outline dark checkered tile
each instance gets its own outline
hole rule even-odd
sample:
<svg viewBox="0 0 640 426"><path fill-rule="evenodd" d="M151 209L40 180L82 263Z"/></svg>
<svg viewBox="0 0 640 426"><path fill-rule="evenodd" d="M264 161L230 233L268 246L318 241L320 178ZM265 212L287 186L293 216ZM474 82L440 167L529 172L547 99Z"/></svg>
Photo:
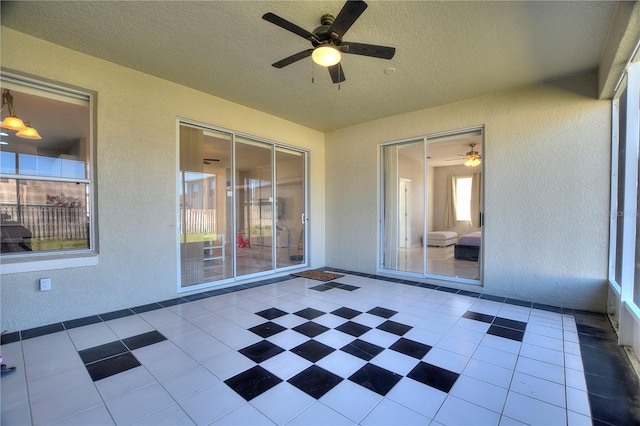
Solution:
<svg viewBox="0 0 640 426"><path fill-rule="evenodd" d="M167 340L166 337L159 332L155 330L150 332L123 339L122 338L122 342L126 345L129 350L133 350L148 346L152 344L158 343L162 341Z"/></svg>
<svg viewBox="0 0 640 426"><path fill-rule="evenodd" d="M330 329L328 327L321 325L311 321L309 321L293 328L293 330L306 336L312 338L317 336Z"/></svg>
<svg viewBox="0 0 640 426"><path fill-rule="evenodd" d="M370 327L350 321L349 321L335 328L337 330L355 337L359 337L371 329Z"/></svg>
<svg viewBox="0 0 640 426"><path fill-rule="evenodd" d="M479 321L487 323L491 323L494 321L495 317L491 315L484 314L471 311L467 311L463 316L463 318Z"/></svg>
<svg viewBox="0 0 640 426"><path fill-rule="evenodd" d="M345 307L341 307L341 308L335 310L330 313L332 314L347 319L352 319L357 316L361 314L362 312L349 308Z"/></svg>
<svg viewBox="0 0 640 426"><path fill-rule="evenodd" d="M297 388L306 393L314 398L319 399L343 380L342 378L316 365L313 365L289 379L288 382Z"/></svg>
<svg viewBox="0 0 640 426"><path fill-rule="evenodd" d="M406 376L419 382L437 389L443 392L448 393L456 381L459 376L459 374L450 371L424 362L421 362Z"/></svg>
<svg viewBox="0 0 640 426"><path fill-rule="evenodd" d="M519 321L498 317L496 317L493 323L495 325L507 328L509 328L521 331L525 331L526 329L527 324L528 323Z"/></svg>
<svg viewBox="0 0 640 426"><path fill-rule="evenodd" d="M367 363L367 364L353 374L348 379L353 382L358 384L372 391L384 396L393 388L402 377L401 375L392 372L375 365Z"/></svg>
<svg viewBox="0 0 640 426"><path fill-rule="evenodd" d="M274 335L282 331L286 330L286 328L270 321L250 328L248 330L260 336L261 337L266 338Z"/></svg>
<svg viewBox="0 0 640 426"><path fill-rule="evenodd" d="M339 284L334 288L342 289L340 290L353 291L359 289L360 287L347 284Z"/></svg>
<svg viewBox="0 0 640 426"><path fill-rule="evenodd" d="M94 362L105 359L110 357L128 352L128 348L120 341L116 341L105 344L79 351L80 357L84 364L88 364Z"/></svg>
<svg viewBox="0 0 640 426"><path fill-rule="evenodd" d="M311 362L315 363L329 354L335 350L335 349L314 340L310 340L289 350L294 353L301 357L306 359Z"/></svg>
<svg viewBox="0 0 640 426"><path fill-rule="evenodd" d="M376 307L368 311L367 313L385 318L390 318L399 312L392 310L380 307Z"/></svg>
<svg viewBox="0 0 640 426"><path fill-rule="evenodd" d="M341 348L341 351L348 353L364 360L369 361L385 349L383 348L368 342L358 339L357 339L352 342L348 344Z"/></svg>
<svg viewBox="0 0 640 426"><path fill-rule="evenodd" d="M376 327L378 329L401 336L408 332L412 327L407 325L388 320Z"/></svg>
<svg viewBox="0 0 640 426"><path fill-rule="evenodd" d="M225 383L246 400L249 401L270 389L282 381L281 379L260 366L256 366L224 381ZM215 401L211 401L211 403L215 403Z"/></svg>
<svg viewBox="0 0 640 426"><path fill-rule="evenodd" d="M390 346L390 349L412 357L418 359L422 359L429 351L432 347L428 345L410 340L405 338L401 338Z"/></svg>
<svg viewBox="0 0 640 426"><path fill-rule="evenodd" d="M126 352L109 358L86 365L87 371L94 382L142 365L140 363L131 352Z"/></svg>
<svg viewBox="0 0 640 426"><path fill-rule="evenodd" d="M266 340L263 340L259 342L239 350L239 352L253 361L257 363L260 363L284 351L285 350L276 345Z"/></svg>
<svg viewBox="0 0 640 426"><path fill-rule="evenodd" d="M322 284L311 287L310 288L310 289L322 292L330 290L334 288L335 287L325 284Z"/></svg>
<svg viewBox="0 0 640 426"><path fill-rule="evenodd" d="M287 313L279 309L275 308L270 308L256 313L256 315L258 315L268 320L271 320L282 316L287 315Z"/></svg>
<svg viewBox="0 0 640 426"><path fill-rule="evenodd" d="M325 314L324 312L311 308L306 308L304 309L294 313L296 315L306 319L311 320Z"/></svg>
<svg viewBox="0 0 640 426"><path fill-rule="evenodd" d="M517 330L509 328L499 326L494 324L495 325L491 325L487 333L488 334L520 342L522 342L524 334L524 331Z"/></svg>

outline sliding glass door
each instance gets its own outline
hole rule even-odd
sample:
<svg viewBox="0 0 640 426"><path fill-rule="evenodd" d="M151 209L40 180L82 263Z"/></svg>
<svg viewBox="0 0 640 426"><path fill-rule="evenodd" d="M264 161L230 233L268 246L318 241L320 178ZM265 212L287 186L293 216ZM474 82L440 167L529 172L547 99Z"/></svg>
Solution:
<svg viewBox="0 0 640 426"><path fill-rule="evenodd" d="M271 142L255 140L250 138L187 123L180 123L180 160L179 183L181 289L189 290L249 276L268 274L306 264L306 210L308 203L306 185L307 153Z"/></svg>
<svg viewBox="0 0 640 426"><path fill-rule="evenodd" d="M482 241L481 235L482 197L482 158L481 151L483 140L482 128L429 136L418 139L381 145L381 193L380 270L395 271L417 276L450 279L467 282L479 282L480 276Z"/></svg>

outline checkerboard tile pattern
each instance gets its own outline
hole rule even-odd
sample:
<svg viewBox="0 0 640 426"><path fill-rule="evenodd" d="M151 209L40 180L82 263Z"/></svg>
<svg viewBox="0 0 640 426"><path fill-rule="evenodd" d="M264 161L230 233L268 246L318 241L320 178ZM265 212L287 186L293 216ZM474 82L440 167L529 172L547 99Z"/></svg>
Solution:
<svg viewBox="0 0 640 426"><path fill-rule="evenodd" d="M216 290L2 336L2 353L19 371L2 382L2 424L295 424L437 424L591 424L593 403L604 422L638 420L633 412L607 412L606 394L592 395L586 383L604 383L595 369L585 372L585 366L600 365L608 359L584 357L590 347L601 344L586 334L587 347L578 338L585 331L601 337L604 332L580 325L585 315L561 309L420 283L340 272L345 276L325 284L299 277L287 277L227 290Z"/></svg>

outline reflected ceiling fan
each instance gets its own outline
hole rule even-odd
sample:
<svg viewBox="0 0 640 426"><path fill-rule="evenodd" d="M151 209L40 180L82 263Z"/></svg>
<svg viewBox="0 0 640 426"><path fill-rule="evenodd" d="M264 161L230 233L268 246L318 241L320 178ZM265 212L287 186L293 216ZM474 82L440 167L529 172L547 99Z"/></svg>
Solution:
<svg viewBox="0 0 640 426"><path fill-rule="evenodd" d="M368 6L364 1L347 1L336 17L330 14L323 15L320 20L321 26L310 32L270 12L265 14L262 18L278 26L310 41L313 47L290 56L272 64L275 68L282 68L307 57L312 56L313 61L319 65L327 67L331 76L333 83L339 83L346 80L340 61L342 53L360 55L391 60L395 53L395 48L383 46L343 41L343 36Z"/></svg>
<svg viewBox="0 0 640 426"><path fill-rule="evenodd" d="M213 162L219 162L220 160L216 158L204 158L203 161L204 164L211 164Z"/></svg>
<svg viewBox="0 0 640 426"><path fill-rule="evenodd" d="M463 154L458 154L461 158L465 160L463 164L468 167L475 167L481 164L481 156L478 151L475 151L474 147L477 145L474 143L469 145L471 149L466 154L462 155ZM447 161L456 161L459 159L444 160Z"/></svg>

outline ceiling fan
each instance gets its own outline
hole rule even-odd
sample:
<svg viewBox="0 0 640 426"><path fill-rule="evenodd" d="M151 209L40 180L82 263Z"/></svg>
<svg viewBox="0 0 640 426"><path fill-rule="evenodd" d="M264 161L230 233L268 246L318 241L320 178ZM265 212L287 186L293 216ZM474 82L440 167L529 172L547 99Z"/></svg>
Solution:
<svg viewBox="0 0 640 426"><path fill-rule="evenodd" d="M341 53L360 55L391 60L395 53L395 48L383 46L343 41L343 36L368 6L364 1L347 1L336 17L330 14L326 14L321 17L321 26L310 32L270 12L265 14L262 18L276 25L310 41L313 48L302 51L272 64L275 68L282 68L307 57L312 56L313 61L318 64L327 67L331 76L333 83L339 83L346 80L340 63Z"/></svg>
<svg viewBox="0 0 640 426"><path fill-rule="evenodd" d="M469 145L471 149L463 155L462 154L458 154L461 158L465 160L463 164L468 167L474 167L478 166L481 162L481 156L477 150L476 152L474 148L477 144L473 143ZM450 159L444 161L458 161L458 159Z"/></svg>
<svg viewBox="0 0 640 426"><path fill-rule="evenodd" d="M219 162L220 160L216 158L204 158L203 161L203 163L207 165L212 163L213 162Z"/></svg>

